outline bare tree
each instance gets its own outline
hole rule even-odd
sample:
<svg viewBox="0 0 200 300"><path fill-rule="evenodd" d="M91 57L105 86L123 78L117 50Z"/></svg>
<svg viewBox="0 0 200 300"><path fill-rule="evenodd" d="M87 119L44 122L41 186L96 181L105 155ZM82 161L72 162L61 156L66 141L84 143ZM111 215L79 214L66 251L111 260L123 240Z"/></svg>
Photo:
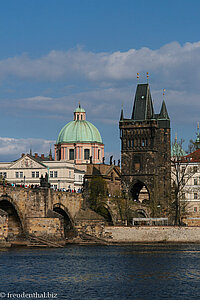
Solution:
<svg viewBox="0 0 200 300"><path fill-rule="evenodd" d="M187 202L184 196L187 191L187 187L188 181L192 178L196 171L195 168L190 165L190 158L187 157L182 148L183 141L182 139L179 143L176 138L174 142L172 145L172 156L171 160L172 168L172 177L171 175L172 181L172 213L174 220L174 225L180 225L182 224L181 220L184 215L186 214L186 210Z"/></svg>

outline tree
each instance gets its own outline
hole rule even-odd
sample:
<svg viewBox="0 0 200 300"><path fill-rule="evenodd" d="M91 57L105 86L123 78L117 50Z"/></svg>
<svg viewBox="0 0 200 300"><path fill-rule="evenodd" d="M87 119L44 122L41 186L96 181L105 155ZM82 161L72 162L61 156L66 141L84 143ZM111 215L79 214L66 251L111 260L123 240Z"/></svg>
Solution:
<svg viewBox="0 0 200 300"><path fill-rule="evenodd" d="M172 145L172 157L171 161L172 167L172 198L171 213L174 219L174 225L181 225L182 223L181 221L182 217L186 215L186 209L187 203L185 199L184 200L184 195L187 190L187 184L188 182L195 173L195 168L191 167L190 164L190 160L185 154L182 147L183 141L182 139L179 143L176 138L175 141Z"/></svg>
<svg viewBox="0 0 200 300"><path fill-rule="evenodd" d="M89 204L91 209L96 210L100 205L101 207L102 201L103 203L107 194L107 188L106 184L104 180L101 176L94 176L89 183L89 193L88 198Z"/></svg>

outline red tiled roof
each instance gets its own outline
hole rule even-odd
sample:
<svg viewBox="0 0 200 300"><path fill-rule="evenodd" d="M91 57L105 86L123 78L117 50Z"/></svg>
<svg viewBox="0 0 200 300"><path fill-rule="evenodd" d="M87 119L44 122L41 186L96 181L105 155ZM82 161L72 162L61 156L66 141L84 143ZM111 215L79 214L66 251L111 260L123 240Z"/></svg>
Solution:
<svg viewBox="0 0 200 300"><path fill-rule="evenodd" d="M193 162L200 162L200 149L197 149L197 150L191 153L186 156L185 157L185 158L189 158L190 160L188 161Z"/></svg>

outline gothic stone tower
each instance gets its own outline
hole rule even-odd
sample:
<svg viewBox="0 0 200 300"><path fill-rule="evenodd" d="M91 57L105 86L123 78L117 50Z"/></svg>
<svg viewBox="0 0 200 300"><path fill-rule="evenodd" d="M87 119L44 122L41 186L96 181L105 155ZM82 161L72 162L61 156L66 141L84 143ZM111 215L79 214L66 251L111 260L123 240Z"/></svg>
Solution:
<svg viewBox="0 0 200 300"><path fill-rule="evenodd" d="M167 211L170 197L170 190L171 168L170 160L171 156L170 137L170 121L164 100L163 101L160 114L155 114L153 107L149 84L138 84L135 97L131 119L125 119L123 115L123 108L122 110L119 124L121 143L121 159L122 185L123 189L129 196L130 201L137 203L141 203L145 204L151 208L151 216L165 216Z"/></svg>

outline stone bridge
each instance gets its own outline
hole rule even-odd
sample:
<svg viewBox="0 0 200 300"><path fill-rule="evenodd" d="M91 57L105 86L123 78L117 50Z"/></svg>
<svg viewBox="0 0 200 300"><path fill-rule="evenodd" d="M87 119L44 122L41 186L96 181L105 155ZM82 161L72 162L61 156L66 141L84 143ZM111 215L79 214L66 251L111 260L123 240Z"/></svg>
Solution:
<svg viewBox="0 0 200 300"><path fill-rule="evenodd" d="M101 226L107 222L112 225L122 224L122 219L120 219L120 214L118 202L114 199L108 198L103 204L103 209L99 215L87 208L85 206L84 200L81 194L56 191L46 188L33 189L0 185L0 213L5 212L7 216L7 236L9 239L24 238L30 235L45 237L56 240L73 237L79 231L85 230L88 232L98 231ZM144 207L137 206L137 208L133 207L133 210L143 214L144 217L148 217L148 211L144 211ZM0 231L5 229L6 226L0 226Z"/></svg>
<svg viewBox="0 0 200 300"><path fill-rule="evenodd" d="M5 186L0 185L0 208L7 213L8 219L8 237L11 238L26 236L30 234L42 236L42 235L52 237L57 236L58 239L64 236L66 236L67 232L73 231L74 225L75 217L83 205L83 199L81 194L70 193L52 190L43 188L33 189L17 187Z"/></svg>

